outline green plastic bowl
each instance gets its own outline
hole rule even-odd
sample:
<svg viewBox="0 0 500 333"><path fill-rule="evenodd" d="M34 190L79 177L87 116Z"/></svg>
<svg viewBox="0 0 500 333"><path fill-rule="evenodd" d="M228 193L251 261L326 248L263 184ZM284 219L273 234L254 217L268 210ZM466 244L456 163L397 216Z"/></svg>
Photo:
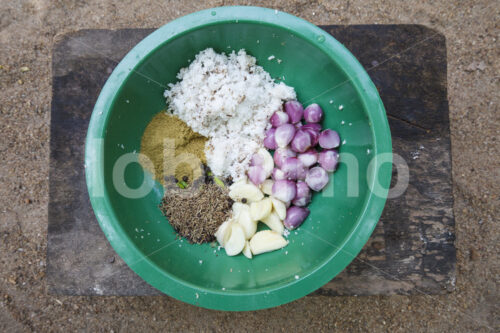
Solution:
<svg viewBox="0 0 500 333"><path fill-rule="evenodd" d="M327 33L309 22L285 13L259 7L223 7L200 11L172 21L151 34L130 51L115 69L104 86L93 111L86 141L86 179L93 209L102 229L112 246L132 270L157 289L179 300L206 308L236 311L268 308L295 300L321 287L345 268L361 250L374 228L384 207L391 176L391 137L384 108L376 89L366 72L349 51ZM357 165L348 167L343 163L331 177L330 186L324 194L315 194L310 205L310 215L299 230L290 232L288 246L281 250L257 256L250 261L242 255L231 257L207 244L191 245L185 240L176 240L175 232L158 208L163 192L162 187L135 162L120 172L129 188L154 187L145 197L126 198L116 189L124 184L118 174L116 187L113 182L113 170L116 162L126 153L139 152L141 137L151 118L166 107L163 95L166 84L176 82L176 75L181 68L187 66L197 53L210 46L220 53L245 48L272 77L284 79L285 83L295 88L299 100L305 104L317 102L325 112L324 127L336 129L345 142L339 149L344 163L357 158ZM358 195L353 195L352 188L358 188Z"/></svg>

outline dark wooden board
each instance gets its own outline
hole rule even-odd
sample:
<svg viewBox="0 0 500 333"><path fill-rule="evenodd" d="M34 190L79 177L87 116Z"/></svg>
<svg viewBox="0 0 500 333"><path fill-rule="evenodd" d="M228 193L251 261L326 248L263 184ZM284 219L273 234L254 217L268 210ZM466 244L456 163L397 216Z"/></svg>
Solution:
<svg viewBox="0 0 500 333"><path fill-rule="evenodd" d="M399 154L408 164L410 172L409 187L403 195L388 201L381 219L369 241L356 259L341 274L315 293L326 295L412 294L416 293L437 294L453 290L455 282L455 266L454 227L446 72L446 44L443 36L423 26L411 25L366 25L362 26L326 26L322 27L350 49L368 71L376 85L385 104L392 133L394 153ZM84 141L91 112L100 90L116 64L133 46L153 30L147 29L124 29L120 30L85 30L63 36L53 50L53 95L51 115L51 130L49 192L49 216L47 262L47 279L50 293L70 295L155 295L160 293L131 271L114 252L99 227L90 205L86 189L84 173Z"/></svg>

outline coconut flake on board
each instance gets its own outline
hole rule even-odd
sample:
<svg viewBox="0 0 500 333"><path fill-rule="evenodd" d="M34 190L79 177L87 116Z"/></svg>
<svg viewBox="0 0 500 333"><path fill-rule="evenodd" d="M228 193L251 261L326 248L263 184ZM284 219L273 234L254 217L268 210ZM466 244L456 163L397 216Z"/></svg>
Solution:
<svg viewBox="0 0 500 333"><path fill-rule="evenodd" d="M252 156L262 146L266 131L269 127L269 119L275 111L282 110L283 101L296 99L296 94L293 88L286 85L282 82L276 83L262 67L257 65L255 57L250 56L242 49L237 53L233 52L228 55L216 53L211 47L200 52L188 67L181 69L177 76L180 81L170 85L163 95L167 98L168 110L185 122L196 132L209 138L205 146L205 153L208 165L215 175L223 177L231 176L235 182L244 177Z"/></svg>

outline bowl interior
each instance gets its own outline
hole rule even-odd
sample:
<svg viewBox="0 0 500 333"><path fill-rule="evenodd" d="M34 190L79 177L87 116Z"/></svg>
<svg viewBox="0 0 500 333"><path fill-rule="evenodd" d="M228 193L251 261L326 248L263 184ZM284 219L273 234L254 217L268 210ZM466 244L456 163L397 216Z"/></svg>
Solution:
<svg viewBox="0 0 500 333"><path fill-rule="evenodd" d="M376 149L372 127L368 118L368 111L358 91L344 70L331 56L309 41L284 28L268 24L258 24L242 20L237 22L214 23L185 33L158 47L146 57L125 80L109 108L106 131L104 137L104 190L118 222L128 239L145 259L167 278L200 290L199 294L224 292L230 295L259 293L277 290L308 276L335 256L359 222L370 194L367 183L368 165ZM177 80L176 75L181 68L187 66L197 53L209 46L217 52L229 52L244 48L251 55L256 57L259 64L274 77L295 88L299 101L305 104L318 103L325 112L323 127L336 129L345 142L340 149L341 155L351 154L357 158L357 168L348 168L343 162L332 176L327 190L314 195L310 207L311 213L300 229L289 234L289 246L281 250L257 256L251 261L242 256L230 257L207 244L191 245L185 240L176 240L176 234L158 208L163 193L162 188L139 164L133 163L124 169L125 183L133 189L144 183L153 183L153 190L143 198L127 198L121 195L113 184L113 168L117 160L125 153L139 152L142 134L151 118L166 107L163 96L164 86ZM348 181L353 186L352 180L357 178L357 196L348 195ZM190 303L200 296L192 293ZM341 270L346 263L338 263ZM133 269L134 263L127 262Z"/></svg>

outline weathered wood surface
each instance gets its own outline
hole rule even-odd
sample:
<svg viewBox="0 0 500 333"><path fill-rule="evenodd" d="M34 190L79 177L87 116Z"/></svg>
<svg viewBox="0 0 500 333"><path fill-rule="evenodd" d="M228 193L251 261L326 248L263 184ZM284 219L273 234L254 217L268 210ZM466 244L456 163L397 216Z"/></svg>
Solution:
<svg viewBox="0 0 500 333"><path fill-rule="evenodd" d="M345 45L360 61L367 70L378 88L387 110L393 138L393 150L407 161L410 171L410 184L403 196L388 201L381 219L369 241L356 259L339 276L315 293L329 295L411 294L416 293L434 294L454 290L455 272L454 223L452 193L448 107L446 87L446 47L444 37L425 27L413 25L367 25L363 26L328 26L322 27ZM114 252L99 227L89 203L84 176L84 139L93 105L104 83L116 64L135 44L153 30L147 29L123 29L114 31L106 30L87 30L64 36L56 45L53 55L53 99L52 103L47 280L50 293L73 295L152 295L160 293L131 271Z"/></svg>

